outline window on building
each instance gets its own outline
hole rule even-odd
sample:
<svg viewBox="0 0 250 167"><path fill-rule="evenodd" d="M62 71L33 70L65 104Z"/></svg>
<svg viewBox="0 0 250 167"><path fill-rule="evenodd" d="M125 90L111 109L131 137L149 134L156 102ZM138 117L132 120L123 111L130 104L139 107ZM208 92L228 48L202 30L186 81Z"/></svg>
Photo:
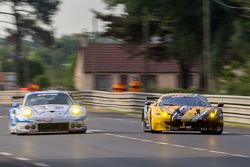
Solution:
<svg viewBox="0 0 250 167"><path fill-rule="evenodd" d="M96 87L95 86L96 90L105 91L110 91L111 87L111 82L110 75L96 75L95 81Z"/></svg>
<svg viewBox="0 0 250 167"><path fill-rule="evenodd" d="M142 84L145 90L146 89L147 90L148 89L152 89L156 87L157 85L156 79L156 75L142 75L141 78Z"/></svg>
<svg viewBox="0 0 250 167"><path fill-rule="evenodd" d="M120 75L120 83L124 85L128 85L128 76L126 75Z"/></svg>

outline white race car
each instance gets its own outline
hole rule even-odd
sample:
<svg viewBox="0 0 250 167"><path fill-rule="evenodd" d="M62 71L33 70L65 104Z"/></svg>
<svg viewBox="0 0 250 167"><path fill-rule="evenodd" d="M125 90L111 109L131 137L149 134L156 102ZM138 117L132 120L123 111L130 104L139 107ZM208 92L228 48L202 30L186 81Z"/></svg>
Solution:
<svg viewBox="0 0 250 167"><path fill-rule="evenodd" d="M17 104L19 103L14 103L9 111L9 127L10 133L15 134L24 134L47 133L58 133L67 132L84 133L87 131L86 120L86 109L82 106L80 101L76 104L73 100L71 96L66 92L60 91L44 91L40 92L27 93L24 98L22 105Z"/></svg>

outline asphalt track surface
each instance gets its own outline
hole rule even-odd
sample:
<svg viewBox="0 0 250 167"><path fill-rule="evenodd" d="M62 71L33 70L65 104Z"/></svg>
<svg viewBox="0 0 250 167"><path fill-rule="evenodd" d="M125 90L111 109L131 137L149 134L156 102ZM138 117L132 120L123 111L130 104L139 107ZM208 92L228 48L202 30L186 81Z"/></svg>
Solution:
<svg viewBox="0 0 250 167"><path fill-rule="evenodd" d="M184 166L221 167L250 167L250 129L242 128L232 128L226 127L224 135L202 135L198 132L182 132L157 134L143 133L141 129L141 123L139 119L116 115L104 114L88 114L88 132L85 134L67 134L33 135L18 136L9 134L7 127L8 120L7 113L8 107L0 106L0 167L45 167L49 166L60 167L153 167Z"/></svg>

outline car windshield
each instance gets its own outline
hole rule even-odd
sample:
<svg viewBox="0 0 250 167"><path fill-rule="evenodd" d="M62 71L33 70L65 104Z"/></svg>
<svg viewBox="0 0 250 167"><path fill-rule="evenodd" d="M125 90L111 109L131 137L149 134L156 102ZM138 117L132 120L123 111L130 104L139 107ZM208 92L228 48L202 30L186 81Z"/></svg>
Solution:
<svg viewBox="0 0 250 167"><path fill-rule="evenodd" d="M206 107L210 107L210 103L204 98L200 97L186 97L170 96L166 96L168 97L164 97L160 103L160 106L197 106Z"/></svg>
<svg viewBox="0 0 250 167"><path fill-rule="evenodd" d="M71 105L73 104L72 100L67 94L63 93L42 93L44 94L40 93L42 94L32 94L27 97L25 104L25 106L45 105L55 104L64 105Z"/></svg>

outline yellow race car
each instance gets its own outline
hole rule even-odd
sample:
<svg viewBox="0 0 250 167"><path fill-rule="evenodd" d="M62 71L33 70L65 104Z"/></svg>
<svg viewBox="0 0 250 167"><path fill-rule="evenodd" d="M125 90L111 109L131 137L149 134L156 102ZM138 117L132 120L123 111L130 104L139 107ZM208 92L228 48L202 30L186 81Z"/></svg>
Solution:
<svg viewBox="0 0 250 167"><path fill-rule="evenodd" d="M142 115L142 125L144 132L149 132L154 133L166 131L199 131L204 134L222 134L224 122L223 121L223 113L222 108L225 104L219 103L216 107L212 107L206 98L200 95L196 94L167 94L160 97L147 97Z"/></svg>

